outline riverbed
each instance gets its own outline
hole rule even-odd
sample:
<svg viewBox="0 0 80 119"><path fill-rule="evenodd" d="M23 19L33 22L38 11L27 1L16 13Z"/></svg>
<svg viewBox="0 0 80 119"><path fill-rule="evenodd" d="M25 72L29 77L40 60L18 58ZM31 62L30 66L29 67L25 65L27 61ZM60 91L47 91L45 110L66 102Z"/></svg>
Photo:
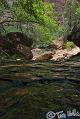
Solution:
<svg viewBox="0 0 80 119"><path fill-rule="evenodd" d="M63 110L65 113L69 110L71 110L75 109L80 112L80 58L78 57L73 57L73 58L66 60L57 62L51 61L40 62L30 61L14 61L10 60L0 61L0 119L46 119L46 115L48 111L58 112ZM65 119L80 119L80 117L68 117ZM58 119L56 116L55 119Z"/></svg>

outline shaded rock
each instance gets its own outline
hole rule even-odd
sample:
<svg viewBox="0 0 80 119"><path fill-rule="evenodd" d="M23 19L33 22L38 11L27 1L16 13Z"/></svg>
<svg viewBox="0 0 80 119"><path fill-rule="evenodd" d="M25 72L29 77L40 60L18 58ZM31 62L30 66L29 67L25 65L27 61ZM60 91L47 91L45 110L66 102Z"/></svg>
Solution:
<svg viewBox="0 0 80 119"><path fill-rule="evenodd" d="M27 60L34 58L33 57L33 55L31 51L31 48L28 47L24 45L20 44L18 44L17 47L17 51L25 56Z"/></svg>
<svg viewBox="0 0 80 119"><path fill-rule="evenodd" d="M6 38L16 46L19 44L21 44L25 45L29 47L31 47L33 43L33 40L32 39L27 37L26 34L19 32L11 32L7 34L6 33Z"/></svg>
<svg viewBox="0 0 80 119"><path fill-rule="evenodd" d="M4 47L6 43L5 37L1 35L0 36L0 47Z"/></svg>
<svg viewBox="0 0 80 119"><path fill-rule="evenodd" d="M10 42L6 40L5 36L0 35L0 50L3 50L7 52L8 53L13 53L15 51L15 47L14 44L13 44Z"/></svg>
<svg viewBox="0 0 80 119"><path fill-rule="evenodd" d="M50 60L53 56L52 55L54 54L50 53L45 53L47 54L44 54L40 56L35 59L32 59L38 61L43 61Z"/></svg>
<svg viewBox="0 0 80 119"><path fill-rule="evenodd" d="M15 53L19 53L26 57L26 59L32 59L33 55L31 51L31 48L29 47L27 47L32 45L31 44L31 40L29 43L29 38L26 43L26 39L23 39L24 37L22 33L19 34L19 32L16 36L16 33L9 33L5 36L7 37L0 35L0 50L11 55ZM25 45L29 45L27 46ZM20 36L17 36L18 35Z"/></svg>
<svg viewBox="0 0 80 119"><path fill-rule="evenodd" d="M66 39L69 41L72 41L76 46L80 47L80 24L78 25L73 27L73 28L70 34L68 34Z"/></svg>

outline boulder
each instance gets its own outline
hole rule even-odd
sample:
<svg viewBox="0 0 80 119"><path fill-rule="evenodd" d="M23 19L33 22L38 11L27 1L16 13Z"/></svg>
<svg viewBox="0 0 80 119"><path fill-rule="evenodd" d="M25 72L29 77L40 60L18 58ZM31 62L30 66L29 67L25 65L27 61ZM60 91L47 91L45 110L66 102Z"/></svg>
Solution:
<svg viewBox="0 0 80 119"><path fill-rule="evenodd" d="M80 57L80 48L78 47L73 48L72 50L68 51L67 55L67 59L68 58L79 55Z"/></svg>
<svg viewBox="0 0 80 119"><path fill-rule="evenodd" d="M15 49L15 47L11 42L7 41L5 36L1 35L0 36L0 50L3 50L7 52L5 53L13 53Z"/></svg>
<svg viewBox="0 0 80 119"><path fill-rule="evenodd" d="M34 48L31 50L33 54L33 60L34 60L38 57L40 57L43 53L44 51L45 53L45 49L35 48Z"/></svg>
<svg viewBox="0 0 80 119"><path fill-rule="evenodd" d="M33 58L33 55L31 51L31 48L27 47L26 45L18 44L16 48L17 52L21 53L24 57L25 56L26 59L28 60Z"/></svg>
<svg viewBox="0 0 80 119"><path fill-rule="evenodd" d="M16 47L18 44L22 44L28 46L26 47L31 47L33 43L33 40L30 38L26 36L26 34L19 32L10 32L6 34L6 36L7 40L14 44Z"/></svg>
<svg viewBox="0 0 80 119"><path fill-rule="evenodd" d="M2 50L11 55L15 53L19 53L23 55L27 60L28 58L28 60L33 58L33 55L31 51L31 48L29 47L28 46L31 46L31 42L32 41L28 42L29 40L29 38L25 44L25 39L21 39L23 38L23 34L21 37L20 35L22 34L16 34L19 35L19 40L18 37L14 34L16 33L10 33L9 35L9 32L6 36L0 35L0 48L1 52ZM26 45L27 42L27 46Z"/></svg>
<svg viewBox="0 0 80 119"><path fill-rule="evenodd" d="M50 60L57 61L62 60L67 58L67 53L68 53L67 49L63 49L61 50L57 50L53 56L54 57Z"/></svg>
<svg viewBox="0 0 80 119"><path fill-rule="evenodd" d="M6 42L5 37L1 35L0 36L0 47L4 47Z"/></svg>
<svg viewBox="0 0 80 119"><path fill-rule="evenodd" d="M64 60L65 59L69 59L71 57L79 55L80 51L80 48L78 47L76 47L70 50L66 49L61 50L57 50L53 56L54 57L50 60L57 61Z"/></svg>
<svg viewBox="0 0 80 119"><path fill-rule="evenodd" d="M53 53L47 53L45 54L44 54L36 58L35 61L43 61L50 60L53 56L52 57Z"/></svg>

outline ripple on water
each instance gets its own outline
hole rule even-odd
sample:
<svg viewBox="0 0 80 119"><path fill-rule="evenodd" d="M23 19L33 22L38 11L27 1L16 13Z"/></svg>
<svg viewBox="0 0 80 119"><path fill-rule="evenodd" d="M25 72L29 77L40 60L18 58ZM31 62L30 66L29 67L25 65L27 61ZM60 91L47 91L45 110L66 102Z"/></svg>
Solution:
<svg viewBox="0 0 80 119"><path fill-rule="evenodd" d="M45 119L45 115L48 111L52 110L56 112L57 111L63 110L66 111L70 109L74 109L74 108L80 111L80 88L79 75L78 68L80 68L79 66L78 66L70 65L71 61L69 62L64 62L60 64L61 63L55 62L57 63L49 62L39 62L33 64L32 62L27 63L26 62L24 66L20 64L12 66L12 65L4 67L0 67L0 73L2 78L5 78L5 80L0 80L0 119L18 119L16 118L23 119ZM10 80L5 81L7 77ZM76 74L76 78L75 76Z"/></svg>

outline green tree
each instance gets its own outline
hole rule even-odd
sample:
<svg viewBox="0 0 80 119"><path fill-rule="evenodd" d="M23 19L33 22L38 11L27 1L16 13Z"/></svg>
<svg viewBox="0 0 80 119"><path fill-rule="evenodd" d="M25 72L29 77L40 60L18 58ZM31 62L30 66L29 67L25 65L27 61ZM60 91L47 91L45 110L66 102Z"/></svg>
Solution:
<svg viewBox="0 0 80 119"><path fill-rule="evenodd" d="M35 25L32 26L35 26L35 32L39 32L37 33L35 33L35 37L38 37L35 39L38 39L38 41L42 41L41 40L45 42L45 44L48 40L48 42L50 41L51 43L51 40L55 39L55 37L62 34L63 32L63 28L58 21L56 15L57 17L54 7L55 6L50 3L44 2L42 1L44 0L17 0L19 1L14 1L13 8L15 15L16 13L17 19L18 20L20 20L22 22L33 22L31 23ZM43 45L43 42L42 43Z"/></svg>
<svg viewBox="0 0 80 119"><path fill-rule="evenodd" d="M14 15L15 17L12 22L13 27L15 26L14 24L15 22L18 26L20 26L16 29L20 28L18 29L21 30L31 37L33 37L35 42L37 40L40 45L41 42L42 46L44 44L46 44L50 42L57 37L57 36L62 35L63 31L63 26L61 26L57 19L57 15L54 8L54 5L50 3L44 2L42 1L44 0L14 0L13 5L11 7L7 7L7 9L11 10L11 11ZM12 31L15 29L11 27L10 28L11 22L11 20L9 25L9 21L8 23L8 27L7 27L4 29L8 28L7 32ZM5 5L2 2L0 3L3 5Z"/></svg>

